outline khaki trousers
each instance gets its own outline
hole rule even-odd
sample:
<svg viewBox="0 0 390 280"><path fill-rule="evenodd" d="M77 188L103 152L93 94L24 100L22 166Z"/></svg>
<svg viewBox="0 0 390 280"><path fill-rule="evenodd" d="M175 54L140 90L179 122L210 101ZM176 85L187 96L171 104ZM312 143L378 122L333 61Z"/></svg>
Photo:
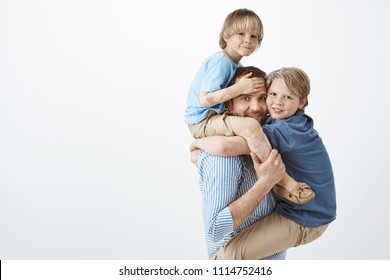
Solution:
<svg viewBox="0 0 390 280"><path fill-rule="evenodd" d="M325 231L329 224L314 228L308 227L303 227L298 224L275 212L272 213L242 231L232 238L228 243L221 247L217 253L211 258L215 260L258 260L289 248L309 243L320 237Z"/></svg>
<svg viewBox="0 0 390 280"><path fill-rule="evenodd" d="M229 116L227 113L219 114L215 113L217 112L210 110L208 117L199 123L193 124L188 125L190 132L194 138L198 139L199 138L203 138L209 136L233 136L235 135L230 124L229 120Z"/></svg>

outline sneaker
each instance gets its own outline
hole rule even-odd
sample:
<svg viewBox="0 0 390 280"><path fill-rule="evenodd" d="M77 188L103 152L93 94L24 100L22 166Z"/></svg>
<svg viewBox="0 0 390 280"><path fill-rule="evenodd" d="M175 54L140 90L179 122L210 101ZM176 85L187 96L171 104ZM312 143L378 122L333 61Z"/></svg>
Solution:
<svg viewBox="0 0 390 280"><path fill-rule="evenodd" d="M315 198L315 194L307 184L303 183L297 183L297 185L295 189L291 192L279 185L275 185L273 189L274 192L280 196L296 204L305 204L309 202Z"/></svg>

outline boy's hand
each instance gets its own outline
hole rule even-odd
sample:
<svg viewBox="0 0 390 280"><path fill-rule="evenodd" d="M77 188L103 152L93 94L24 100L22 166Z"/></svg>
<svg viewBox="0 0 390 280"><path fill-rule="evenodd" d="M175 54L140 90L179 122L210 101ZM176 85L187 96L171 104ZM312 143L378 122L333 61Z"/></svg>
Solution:
<svg viewBox="0 0 390 280"><path fill-rule="evenodd" d="M264 83L264 79L256 77L251 78L252 74L253 73L249 73L244 76L236 83L237 87L237 91L241 94L250 94L258 92L263 88L265 87Z"/></svg>

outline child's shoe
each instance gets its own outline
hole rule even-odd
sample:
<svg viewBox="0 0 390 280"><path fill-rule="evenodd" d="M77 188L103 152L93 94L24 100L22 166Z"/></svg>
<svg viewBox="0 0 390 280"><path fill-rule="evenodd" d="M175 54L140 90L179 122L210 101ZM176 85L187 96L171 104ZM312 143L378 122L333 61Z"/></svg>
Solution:
<svg viewBox="0 0 390 280"><path fill-rule="evenodd" d="M280 185L276 185L273 187L273 191L280 196L296 204L305 204L309 202L315 198L315 194L307 184L303 183L297 183L297 185L292 192L290 192L286 189Z"/></svg>

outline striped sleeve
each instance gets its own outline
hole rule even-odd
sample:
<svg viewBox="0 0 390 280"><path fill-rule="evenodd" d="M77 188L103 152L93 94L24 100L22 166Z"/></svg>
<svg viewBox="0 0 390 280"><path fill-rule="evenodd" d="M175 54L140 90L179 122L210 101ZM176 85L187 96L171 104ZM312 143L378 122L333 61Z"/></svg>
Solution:
<svg viewBox="0 0 390 280"><path fill-rule="evenodd" d="M207 237L211 240L215 242L219 241L225 236L233 231L233 220L228 205L236 199L237 190L241 176L240 172L242 163L239 157L228 157L212 156L202 151L198 159L200 187L202 194L203 211L204 223Z"/></svg>

